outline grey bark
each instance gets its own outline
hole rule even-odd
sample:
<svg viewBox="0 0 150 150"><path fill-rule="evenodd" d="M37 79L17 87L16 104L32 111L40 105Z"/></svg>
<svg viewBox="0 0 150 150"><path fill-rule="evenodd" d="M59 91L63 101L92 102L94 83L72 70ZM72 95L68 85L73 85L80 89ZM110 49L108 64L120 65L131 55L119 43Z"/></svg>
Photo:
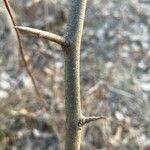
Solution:
<svg viewBox="0 0 150 150"><path fill-rule="evenodd" d="M65 150L78 150L80 149L81 135L81 128L78 124L79 122L82 118L81 108L80 95L80 50L82 35L84 21L86 6L87 0L70 0L70 6L68 22L68 26L67 31L65 36L66 40L70 42L70 43L69 47L64 47L65 67L65 91L66 95L65 100L66 122L67 127L66 132L66 139Z"/></svg>

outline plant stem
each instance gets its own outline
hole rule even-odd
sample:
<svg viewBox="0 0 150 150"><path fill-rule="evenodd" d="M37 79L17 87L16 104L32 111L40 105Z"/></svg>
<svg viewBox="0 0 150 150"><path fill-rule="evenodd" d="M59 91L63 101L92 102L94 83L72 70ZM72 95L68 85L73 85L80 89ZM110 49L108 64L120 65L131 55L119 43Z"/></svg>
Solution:
<svg viewBox="0 0 150 150"><path fill-rule="evenodd" d="M87 0L70 0L70 8L68 22L68 26L67 31L65 35L66 40L70 42L70 44L68 47L64 47L65 65L65 91L66 95L65 100L66 122L67 126L66 133L66 139L65 150L78 150L80 149L81 133L81 127L77 126L79 121L82 117L81 109L80 94L80 50L82 35L84 21L86 6Z"/></svg>
<svg viewBox="0 0 150 150"><path fill-rule="evenodd" d="M67 46L70 44L68 43L67 42L64 38L64 37L58 35L53 33L37 29L29 27L19 26L15 26L15 29L19 29L17 30L32 34L35 36L39 37L40 38L44 38L50 41L52 41L59 44L63 46Z"/></svg>
<svg viewBox="0 0 150 150"><path fill-rule="evenodd" d="M25 56L22 45L21 40L20 34L19 29L18 31L15 27L16 35L18 40L19 50L20 55L26 70L33 84L34 89L37 95L40 100L42 99L41 93L40 93L38 88L36 84L36 82L32 74L31 70L30 70L26 61ZM13 26L16 26L17 25L16 20L10 5L8 0L4 0L4 3L9 15L11 20L13 24ZM45 101L44 104L46 105Z"/></svg>

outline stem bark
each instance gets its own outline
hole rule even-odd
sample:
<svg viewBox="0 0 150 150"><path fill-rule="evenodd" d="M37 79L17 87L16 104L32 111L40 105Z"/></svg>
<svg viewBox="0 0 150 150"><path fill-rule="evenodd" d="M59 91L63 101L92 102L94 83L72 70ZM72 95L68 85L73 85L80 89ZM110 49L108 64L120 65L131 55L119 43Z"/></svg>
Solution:
<svg viewBox="0 0 150 150"><path fill-rule="evenodd" d="M66 94L65 101L66 122L67 127L66 132L66 139L65 150L80 150L81 136L81 127L78 126L79 119L80 121L82 117L81 109L80 92L80 50L82 35L84 21L86 6L87 0L70 0L70 6L68 22L67 26L67 30L65 36L66 40L70 42L70 44L68 47L64 47L65 67L65 96Z"/></svg>

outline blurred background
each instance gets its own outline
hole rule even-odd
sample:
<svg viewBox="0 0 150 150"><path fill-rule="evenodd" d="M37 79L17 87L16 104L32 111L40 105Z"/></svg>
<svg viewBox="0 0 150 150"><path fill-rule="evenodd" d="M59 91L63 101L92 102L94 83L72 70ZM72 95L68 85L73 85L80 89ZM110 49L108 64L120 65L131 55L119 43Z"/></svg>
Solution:
<svg viewBox="0 0 150 150"><path fill-rule="evenodd" d="M82 110L84 115L102 115L107 117L107 120L101 120L90 124L84 128L83 132L81 150L150 150L150 0L88 0L81 51L81 94ZM0 0L0 150L63 150L65 135L64 93L64 63L63 54L59 45L45 40L23 34L21 36L23 48L28 65L31 70L43 99L41 102L36 95L32 83L25 69L18 50L18 46L15 33L8 15L2 1ZM67 0L13 0L10 1L16 17L18 25L28 26L52 32L61 35L65 34L69 5ZM44 105L46 102L48 109L46 110Z"/></svg>

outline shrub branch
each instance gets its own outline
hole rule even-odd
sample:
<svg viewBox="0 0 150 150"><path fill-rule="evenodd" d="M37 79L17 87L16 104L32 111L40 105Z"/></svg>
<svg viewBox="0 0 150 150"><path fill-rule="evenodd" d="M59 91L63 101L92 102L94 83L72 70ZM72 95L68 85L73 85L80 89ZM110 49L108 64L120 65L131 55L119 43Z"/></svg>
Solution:
<svg viewBox="0 0 150 150"><path fill-rule="evenodd" d="M24 54L23 47L22 47L20 34L18 29L15 28L16 33L18 41L19 48L19 52L22 60L24 64L26 70L28 74L31 79L33 86L37 95L37 96L41 98L41 95L38 89L34 78L31 71L30 70L26 61ZM9 4L8 0L4 0L4 3L10 17L14 27L15 26L16 26L17 23L16 22L15 16L13 15L10 4Z"/></svg>
<svg viewBox="0 0 150 150"><path fill-rule="evenodd" d="M27 33L32 34L38 37L46 39L54 42L63 46L69 46L69 42L66 41L64 37L57 35L56 34L41 30L29 27L19 26L15 26L15 28L19 30Z"/></svg>

